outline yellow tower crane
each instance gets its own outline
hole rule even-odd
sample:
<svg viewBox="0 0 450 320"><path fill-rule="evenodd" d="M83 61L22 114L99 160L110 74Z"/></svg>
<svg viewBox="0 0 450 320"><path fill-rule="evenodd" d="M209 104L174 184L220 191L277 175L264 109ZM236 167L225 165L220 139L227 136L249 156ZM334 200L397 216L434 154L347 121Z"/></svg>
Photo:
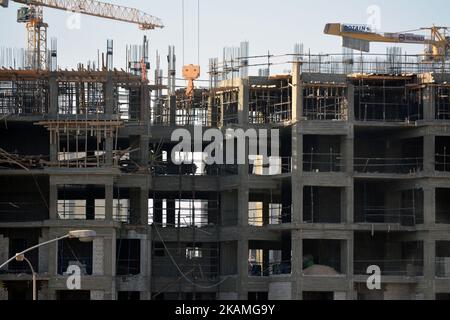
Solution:
<svg viewBox="0 0 450 320"><path fill-rule="evenodd" d="M45 69L47 66L47 32L48 24L44 23L43 12L43 7L75 12L82 14L135 24L139 25L140 29L145 30L150 30L164 27L160 19L150 15L137 9L111 4L93 0L11 0L14 2L26 5L18 10L17 22L26 23L28 51L32 54L32 65L33 69ZM8 7L8 0L0 0L0 6L4 7Z"/></svg>
<svg viewBox="0 0 450 320"><path fill-rule="evenodd" d="M342 37L343 41L343 47L345 47L365 52L370 52L370 42L394 43L417 44L424 44L426 48L424 56L426 61L435 62L441 62L449 59L450 49L450 45L449 28L436 26L404 32L379 33L374 31L369 25L360 25L333 23L330 23L325 26L324 33L330 35ZM427 31L430 33L430 37L423 35L412 32Z"/></svg>

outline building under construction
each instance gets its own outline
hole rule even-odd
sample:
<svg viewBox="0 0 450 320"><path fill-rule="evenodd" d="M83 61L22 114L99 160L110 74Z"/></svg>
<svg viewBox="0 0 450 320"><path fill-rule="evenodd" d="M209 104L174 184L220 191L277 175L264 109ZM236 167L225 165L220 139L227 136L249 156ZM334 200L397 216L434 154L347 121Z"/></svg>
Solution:
<svg viewBox="0 0 450 320"><path fill-rule="evenodd" d="M13 0L28 7L19 9L18 22L26 22L28 50L0 50L0 263L30 247L65 235L74 230L93 230L97 234L91 243L67 238L29 252L0 270L0 300L25 300L33 298L33 277L37 282L37 297L41 300L302 300L450 299L450 185L450 63L439 60L450 39L441 37L438 26L431 28L432 41L409 34L375 34L365 29L327 25L326 34L343 36L347 47L366 50L370 41L425 43L433 50L424 58L404 55L397 49L389 49L387 55L318 55L304 54L298 44L293 54L250 56L248 43L224 50L223 60L210 59L208 86L198 87L199 66L185 65L182 73L188 88L178 86L175 47L169 47L167 69L158 55L153 77L149 80L148 42L127 48L127 70L113 69L113 41L108 41L106 55L74 70L58 69L56 41L47 49L47 31L42 6L132 23L146 30L163 27L158 19L136 10L94 1L85 7L73 1ZM230 140L229 129L255 130L258 134L244 144L244 164L205 162L207 142L194 132L215 129ZM179 152L171 136L177 128L191 133L190 151ZM381 287L371 291L366 282L374 267L381 271ZM253 146L265 138L278 147L268 155ZM75 265L81 276L80 287L73 288L67 284ZM281 64L290 71L277 74L272 67ZM226 145L219 152L240 157ZM256 66L261 67L257 76L249 75ZM0 0L0 6L7 7L8 1Z"/></svg>

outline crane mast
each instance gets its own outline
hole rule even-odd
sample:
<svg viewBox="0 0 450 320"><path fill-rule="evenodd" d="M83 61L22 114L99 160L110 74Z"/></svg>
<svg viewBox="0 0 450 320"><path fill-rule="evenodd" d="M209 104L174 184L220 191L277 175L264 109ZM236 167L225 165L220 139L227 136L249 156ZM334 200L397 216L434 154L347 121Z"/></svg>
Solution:
<svg viewBox="0 0 450 320"><path fill-rule="evenodd" d="M77 12L81 14L124 22L138 25L141 30L151 30L164 27L162 21L158 18L134 8L126 7L93 0L11 0L14 2L26 5L18 10L17 22L26 23L28 52L32 68L38 70L47 68L47 34L48 24L44 23L43 12L43 7L67 11ZM0 0L0 6L4 7L8 7L8 0Z"/></svg>

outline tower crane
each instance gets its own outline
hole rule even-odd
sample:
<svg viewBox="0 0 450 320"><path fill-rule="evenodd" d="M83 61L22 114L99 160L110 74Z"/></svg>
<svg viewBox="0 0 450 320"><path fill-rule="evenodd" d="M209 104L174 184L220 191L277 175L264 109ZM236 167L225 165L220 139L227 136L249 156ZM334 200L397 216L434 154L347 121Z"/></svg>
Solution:
<svg viewBox="0 0 450 320"><path fill-rule="evenodd" d="M143 30L151 30L164 27L160 19L134 8L126 7L93 0L10 0L17 3L27 5L18 10L17 22L26 24L27 36L27 44L28 50L32 55L32 67L35 69L45 69L47 65L47 34L48 24L44 22L43 13L43 7L75 12L87 15L129 23L136 24ZM9 0L0 0L0 6L7 8Z"/></svg>
<svg viewBox="0 0 450 320"><path fill-rule="evenodd" d="M431 62L440 62L448 60L450 52L450 43L449 28L445 27L435 26L405 32L383 33L375 32L370 26L364 25L355 25L335 23L330 23L325 26L324 33L330 35L343 37L343 46L348 48L366 52L370 52L370 42L394 43L417 44L422 44L426 46L425 54L425 60ZM419 31L427 31L431 34L429 37L420 34L414 33Z"/></svg>

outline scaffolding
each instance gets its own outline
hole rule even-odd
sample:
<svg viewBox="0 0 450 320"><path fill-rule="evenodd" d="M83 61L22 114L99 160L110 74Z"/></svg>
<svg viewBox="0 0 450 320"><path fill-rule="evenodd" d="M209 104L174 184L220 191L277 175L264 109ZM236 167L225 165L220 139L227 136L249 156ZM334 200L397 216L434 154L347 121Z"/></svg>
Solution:
<svg viewBox="0 0 450 320"><path fill-rule="evenodd" d="M307 83L303 85L304 106L303 115L306 120L337 120L339 121L348 119L348 112L347 89L346 85L342 85L321 83Z"/></svg>

